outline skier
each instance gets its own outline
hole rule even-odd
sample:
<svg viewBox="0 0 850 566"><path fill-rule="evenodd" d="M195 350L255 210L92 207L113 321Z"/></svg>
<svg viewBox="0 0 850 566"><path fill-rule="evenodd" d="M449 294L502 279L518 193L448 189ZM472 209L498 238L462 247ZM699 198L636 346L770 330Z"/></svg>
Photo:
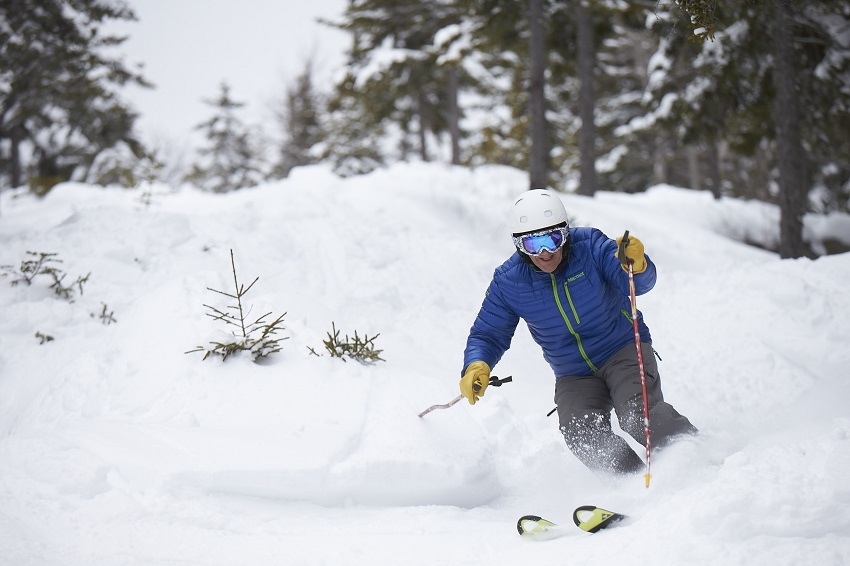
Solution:
<svg viewBox="0 0 850 566"><path fill-rule="evenodd" d="M552 191L535 188L517 197L511 211L513 239L517 251L496 270L468 337L460 386L461 393L473 406L486 391L492 369L509 347L520 317L524 320L555 374L555 396L561 432L574 455L592 471L625 474L641 471L644 463L623 437L613 433L610 412L614 409L621 429L643 445L645 435L642 391L630 303L628 273L618 257L620 239L612 240L595 227L570 228L562 199ZM651 447L662 447L678 436L698 433L695 427L664 400L650 335L640 312L638 316L648 399ZM639 240L631 235L624 255L632 262L637 295L651 291L656 281L656 268Z"/></svg>

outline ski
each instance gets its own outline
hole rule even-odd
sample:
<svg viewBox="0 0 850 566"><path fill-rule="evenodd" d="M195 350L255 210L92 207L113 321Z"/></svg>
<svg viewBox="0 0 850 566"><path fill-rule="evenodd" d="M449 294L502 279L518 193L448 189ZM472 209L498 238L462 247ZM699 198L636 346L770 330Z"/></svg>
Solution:
<svg viewBox="0 0 850 566"><path fill-rule="evenodd" d="M518 520L517 525L517 529L520 534L535 540L547 540L573 534L573 529L569 529L563 525L559 525L535 515L525 515Z"/></svg>
<svg viewBox="0 0 850 566"><path fill-rule="evenodd" d="M580 506L573 512L573 519L576 526L583 531L590 533L595 533L614 524L623 520L627 516L593 506ZM525 515L518 520L517 529L520 535L527 536L542 540L559 537L568 534L568 529L551 521L535 515Z"/></svg>

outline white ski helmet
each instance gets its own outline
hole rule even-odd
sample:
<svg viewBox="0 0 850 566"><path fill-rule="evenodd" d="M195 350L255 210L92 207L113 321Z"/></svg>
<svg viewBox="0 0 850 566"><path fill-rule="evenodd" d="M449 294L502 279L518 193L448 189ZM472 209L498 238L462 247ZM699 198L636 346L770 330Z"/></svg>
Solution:
<svg viewBox="0 0 850 566"><path fill-rule="evenodd" d="M522 234L541 230L563 224L568 224L567 214L561 198L552 191L544 189L532 189L520 195L514 202L511 212L511 228L514 235Z"/></svg>

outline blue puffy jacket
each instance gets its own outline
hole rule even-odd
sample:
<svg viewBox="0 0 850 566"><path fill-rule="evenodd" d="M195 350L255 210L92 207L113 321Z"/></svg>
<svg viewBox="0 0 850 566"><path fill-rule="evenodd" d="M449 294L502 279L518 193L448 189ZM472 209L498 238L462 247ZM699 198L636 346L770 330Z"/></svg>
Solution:
<svg viewBox="0 0 850 566"><path fill-rule="evenodd" d="M628 275L616 257L617 243L595 228L570 228L570 256L551 274L541 271L517 252L496 270L481 308L471 329L464 355L464 369L473 361L485 361L492 369L509 347L520 317L525 321L534 339L543 348L544 356L557 377L592 375L614 353L629 343L635 343L629 295ZM656 281L656 267L647 255L647 269L635 277L636 294L643 294L652 289ZM651 343L651 335L639 312L639 325L642 342Z"/></svg>

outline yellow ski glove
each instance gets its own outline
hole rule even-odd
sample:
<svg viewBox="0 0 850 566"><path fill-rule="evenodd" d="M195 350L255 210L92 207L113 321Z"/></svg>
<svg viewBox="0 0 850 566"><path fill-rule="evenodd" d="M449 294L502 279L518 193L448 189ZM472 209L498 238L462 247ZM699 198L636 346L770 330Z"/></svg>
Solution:
<svg viewBox="0 0 850 566"><path fill-rule="evenodd" d="M633 236L629 236L627 245L625 247L625 255L627 260L633 260L633 273L638 274L646 270L647 266L644 250L644 246L640 240ZM617 257L622 261L620 253L622 237L616 238L617 246ZM626 264L622 264L623 269L628 272L628 268Z"/></svg>
<svg viewBox="0 0 850 566"><path fill-rule="evenodd" d="M464 374L460 381L460 390L462 395L473 405L483 396L485 391L489 384L490 374L491 369L484 361L475 361L468 365Z"/></svg>

